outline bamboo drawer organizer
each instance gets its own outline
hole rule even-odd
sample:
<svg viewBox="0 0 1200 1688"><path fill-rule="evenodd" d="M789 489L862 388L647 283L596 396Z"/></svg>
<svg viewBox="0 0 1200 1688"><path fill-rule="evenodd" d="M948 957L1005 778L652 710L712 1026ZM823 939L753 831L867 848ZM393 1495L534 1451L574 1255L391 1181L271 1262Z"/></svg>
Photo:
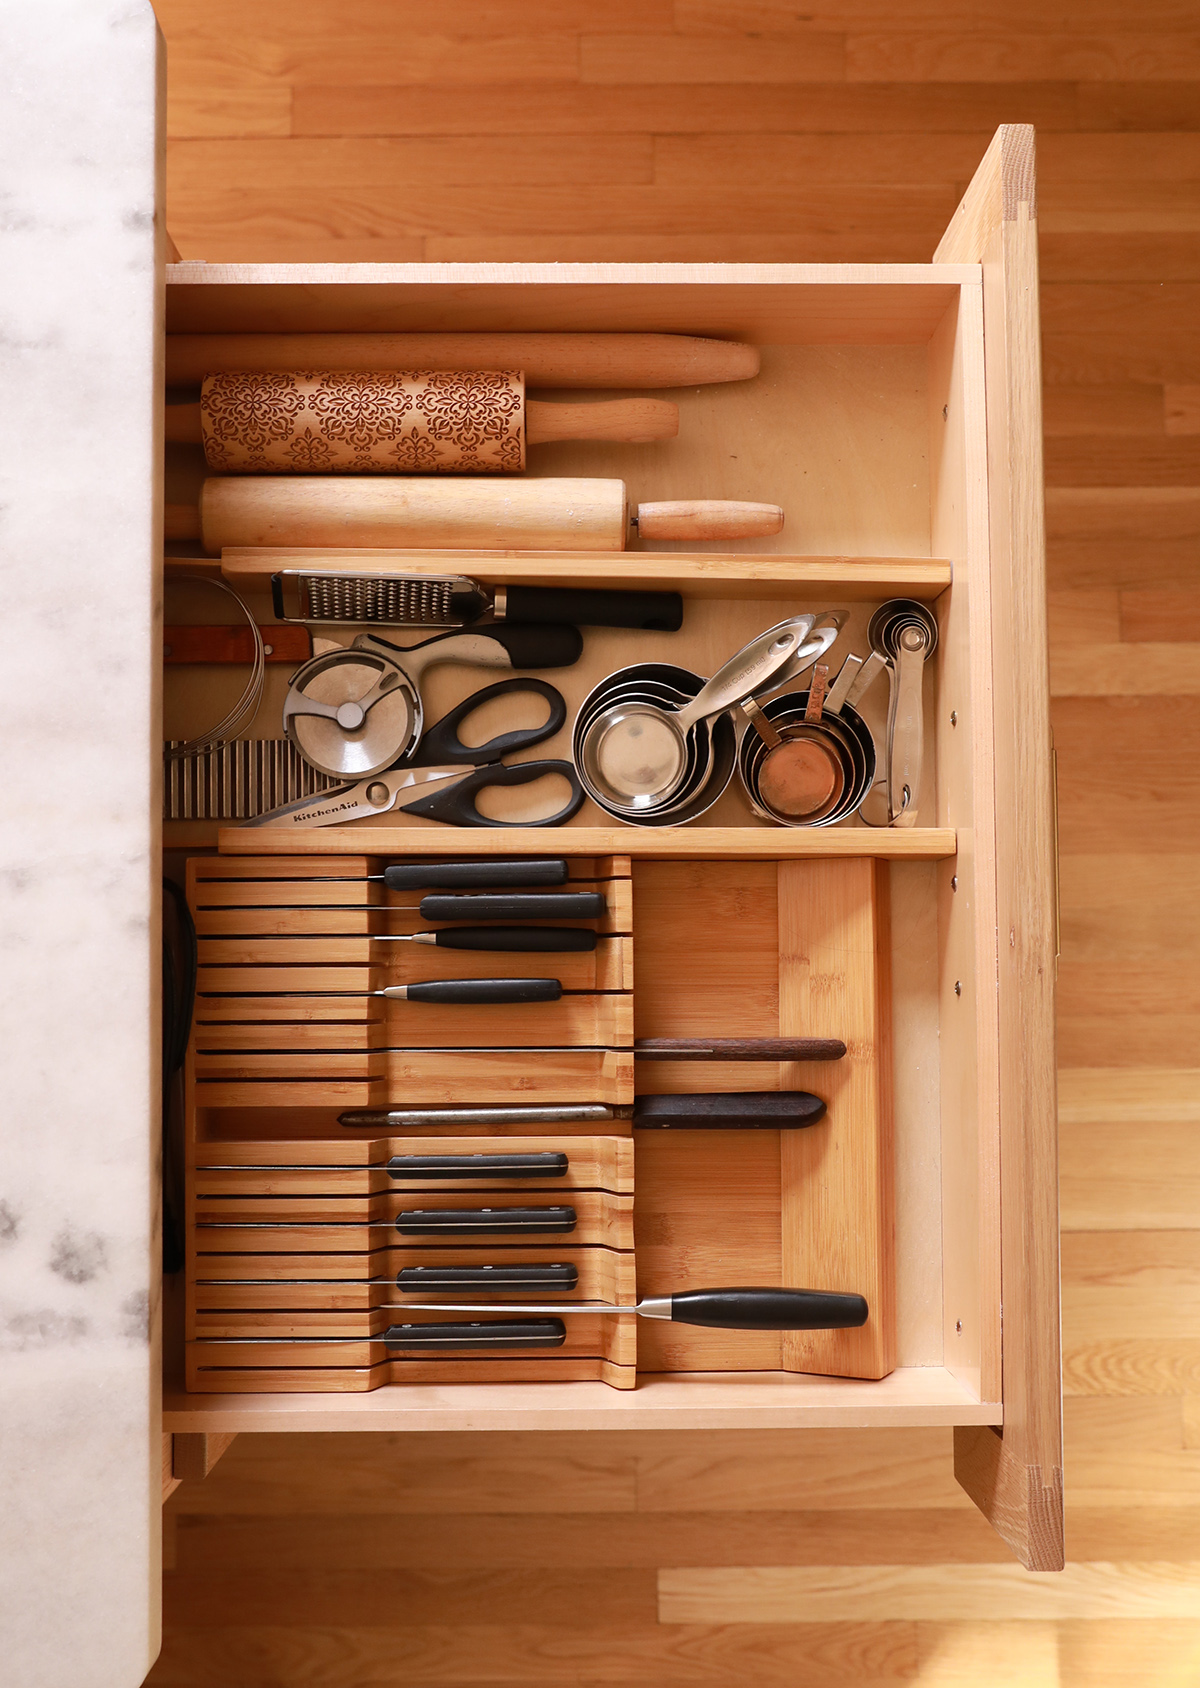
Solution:
<svg viewBox="0 0 1200 1688"><path fill-rule="evenodd" d="M682 592L685 624L674 636L587 628L581 662L551 676L572 710L602 675L633 661L670 661L708 675L744 639L796 610L839 610L845 623L832 657L865 650L871 609L895 595L930 603L940 640L925 670L925 765L915 828L778 829L755 819L735 781L710 813L686 828L621 828L587 803L566 828L501 832L426 826L411 816L288 833L172 822L164 841L186 873L202 943L200 999L188 1067L186 1373L167 1389L167 1428L188 1430L954 1425L956 1475L1027 1565L1061 1564L1061 1439L1053 1068L1054 866L1041 526L1036 264L1031 132L1002 129L930 266L176 266L167 273L168 333L482 329L688 332L752 341L763 353L757 380L670 393L682 411L679 439L638 448L559 442L531 448L528 475L623 476L633 502L694 496L778 501L788 513L783 534L745 542L604 553L407 553L405 569L466 573L488 584L643 586ZM537 1138L587 1157L578 1187L474 1192L476 1199L577 1205L572 1233L526 1240L577 1270L577 1297L615 1301L732 1281L858 1290L872 1306L863 1330L781 1335L708 1331L602 1315L572 1318L563 1349L500 1359L394 1359L365 1340L389 1322L387 1281L408 1262L473 1258L478 1241L399 1236L393 1221L412 1196L379 1170L399 1140L338 1126L344 1108L518 1099L605 1101L615 1119ZM538 965L371 941L413 916L384 916L365 873L390 860L492 854L567 854L575 879L607 890L611 921L593 956L540 957ZM473 971L558 974L563 1001L529 1008L436 1008L376 998L278 1013L240 1003L285 973L293 989L354 989ZM638 1092L808 1088L828 1101L827 1117L806 1131L633 1131L628 1113ZM685 1065L634 1060L635 1037L768 1034L775 1031L844 1037L850 1054L830 1067ZM229 673L176 667L166 688L164 738L186 738L228 707ZM180 551L167 571L223 573L268 624L267 560L251 551L204 559ZM484 681L446 666L422 682L431 721ZM168 448L167 501L188 502L204 473L193 447ZM171 620L227 620L204 586L171 585ZM233 1340L250 1318L299 1341L258 1352ZM288 669L272 665L258 732L276 730ZM248 1213L262 1214L288 1248L249 1247ZM887 685L866 696L864 714L882 745ZM569 755L569 726L537 755ZM334 1332L351 1340L322 1354L314 1338ZM462 1197L429 1188L419 1205Z"/></svg>

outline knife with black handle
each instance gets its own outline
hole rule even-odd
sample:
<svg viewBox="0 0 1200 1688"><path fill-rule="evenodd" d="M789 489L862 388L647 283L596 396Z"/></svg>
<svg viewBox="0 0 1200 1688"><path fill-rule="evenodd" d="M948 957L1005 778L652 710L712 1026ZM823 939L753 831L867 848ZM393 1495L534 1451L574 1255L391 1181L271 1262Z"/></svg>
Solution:
<svg viewBox="0 0 1200 1688"><path fill-rule="evenodd" d="M556 894L518 893L508 895L446 895L430 894L423 897L416 910L425 920L456 922L483 920L512 921L552 919L575 920L601 917L607 913L606 899L602 894L593 892L564 892Z"/></svg>
<svg viewBox="0 0 1200 1688"><path fill-rule="evenodd" d="M525 927L504 925L481 927L440 928L436 931L404 935L370 934L370 941L409 943L455 950L518 953L592 953L597 947L597 934L591 927Z"/></svg>
<svg viewBox="0 0 1200 1688"><path fill-rule="evenodd" d="M757 1091L734 1093L688 1093L638 1096L635 1101L632 1122L636 1129L802 1129L816 1124L826 1114L826 1103L815 1095L801 1091Z"/></svg>
<svg viewBox="0 0 1200 1688"><path fill-rule="evenodd" d="M565 1340L564 1314L634 1315L705 1328L747 1331L807 1331L862 1327L869 1317L869 1305L861 1294L754 1286L697 1290L643 1299L633 1306L589 1303L512 1306L508 1311L522 1313L521 1319L394 1325L380 1337L284 1338L257 1337L200 1339L216 1343L302 1343L381 1342L390 1348L450 1349L558 1346ZM413 1310L466 1313L497 1311L486 1303L412 1303Z"/></svg>
<svg viewBox="0 0 1200 1688"><path fill-rule="evenodd" d="M413 1210L405 1210L398 1214L394 1222L396 1231L403 1235L458 1236L477 1235L494 1236L504 1234L525 1235L570 1233L576 1228L577 1216L575 1209L569 1206Z"/></svg>
<svg viewBox="0 0 1200 1688"><path fill-rule="evenodd" d="M508 1309L527 1313L634 1315L706 1328L752 1331L819 1330L862 1327L869 1317L868 1303L860 1294L753 1286L741 1286L698 1290L643 1298L633 1305L613 1305L605 1303L529 1304ZM429 1302L420 1304L424 1311L488 1312L489 1304Z"/></svg>
<svg viewBox="0 0 1200 1688"><path fill-rule="evenodd" d="M365 875L368 880L381 881L391 890L435 889L454 890L466 888L495 889L564 884L568 879L568 864L565 858L532 858L501 861L487 858L456 862L416 862L391 864L380 874Z"/></svg>
<svg viewBox="0 0 1200 1688"><path fill-rule="evenodd" d="M246 997L347 998L379 997L394 1000L431 1003L478 1005L558 1001L562 995L561 981L549 978L434 980L367 991L322 991L244 992Z"/></svg>
<svg viewBox="0 0 1200 1688"><path fill-rule="evenodd" d="M556 1151L538 1151L517 1153L413 1154L392 1156L387 1163L387 1173L394 1179L417 1179L540 1178L564 1176L570 1167L567 1153Z"/></svg>

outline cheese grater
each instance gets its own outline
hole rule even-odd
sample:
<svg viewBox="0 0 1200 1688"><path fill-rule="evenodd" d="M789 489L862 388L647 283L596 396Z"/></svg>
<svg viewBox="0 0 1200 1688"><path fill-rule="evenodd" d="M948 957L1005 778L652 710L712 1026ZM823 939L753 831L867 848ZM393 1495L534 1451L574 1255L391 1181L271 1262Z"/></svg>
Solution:
<svg viewBox="0 0 1200 1688"><path fill-rule="evenodd" d="M682 599L678 593L640 590L623 591L513 586L489 587L465 576L286 569L271 575L274 612L279 621L308 623L320 621L439 627L468 626L490 614L494 620L632 628L653 631L677 631L682 621Z"/></svg>
<svg viewBox="0 0 1200 1688"><path fill-rule="evenodd" d="M233 740L181 757L169 755L184 741L168 741L164 747L164 820L242 820L255 818L287 802L314 795L344 783L325 775L308 765L291 742L284 739Z"/></svg>

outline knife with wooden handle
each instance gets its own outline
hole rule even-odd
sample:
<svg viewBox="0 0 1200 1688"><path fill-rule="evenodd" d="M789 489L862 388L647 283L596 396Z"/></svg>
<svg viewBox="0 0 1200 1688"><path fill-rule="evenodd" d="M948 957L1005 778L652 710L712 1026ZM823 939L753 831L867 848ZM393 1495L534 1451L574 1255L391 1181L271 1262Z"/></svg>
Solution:
<svg viewBox="0 0 1200 1688"><path fill-rule="evenodd" d="M634 1044L635 1058L643 1060L737 1061L783 1062L800 1061L831 1061L845 1058L847 1045L840 1039L772 1037L766 1038L640 1038Z"/></svg>

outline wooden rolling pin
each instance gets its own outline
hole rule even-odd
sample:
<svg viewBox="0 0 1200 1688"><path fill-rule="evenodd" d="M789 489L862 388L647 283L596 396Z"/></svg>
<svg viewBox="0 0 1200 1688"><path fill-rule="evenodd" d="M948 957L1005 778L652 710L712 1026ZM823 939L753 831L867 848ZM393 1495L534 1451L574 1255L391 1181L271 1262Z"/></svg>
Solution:
<svg viewBox="0 0 1200 1688"><path fill-rule="evenodd" d="M668 400L642 397L587 404L527 403L521 372L474 370L461 372L238 372L206 376L199 405L169 405L166 410L166 439L202 443L209 468L222 473L518 473L526 468L526 446L553 440L599 439L644 442L675 437L678 431L678 407Z"/></svg>
<svg viewBox="0 0 1200 1688"><path fill-rule="evenodd" d="M199 506L166 506L165 537L169 540L199 540L210 555L232 547L407 547L437 549L623 551L632 528L640 539L695 541L750 538L780 532L784 511L775 505L720 501L642 503L631 516L623 480L546 478L517 481L490 477L449 482L433 477L262 477L211 477L203 483Z"/></svg>
<svg viewBox="0 0 1200 1688"><path fill-rule="evenodd" d="M745 380L759 373L758 348L737 342L668 334L616 333L268 333L167 335L166 378L168 385L199 384L209 374L244 371L325 371L521 369L529 386L559 388L673 388Z"/></svg>

